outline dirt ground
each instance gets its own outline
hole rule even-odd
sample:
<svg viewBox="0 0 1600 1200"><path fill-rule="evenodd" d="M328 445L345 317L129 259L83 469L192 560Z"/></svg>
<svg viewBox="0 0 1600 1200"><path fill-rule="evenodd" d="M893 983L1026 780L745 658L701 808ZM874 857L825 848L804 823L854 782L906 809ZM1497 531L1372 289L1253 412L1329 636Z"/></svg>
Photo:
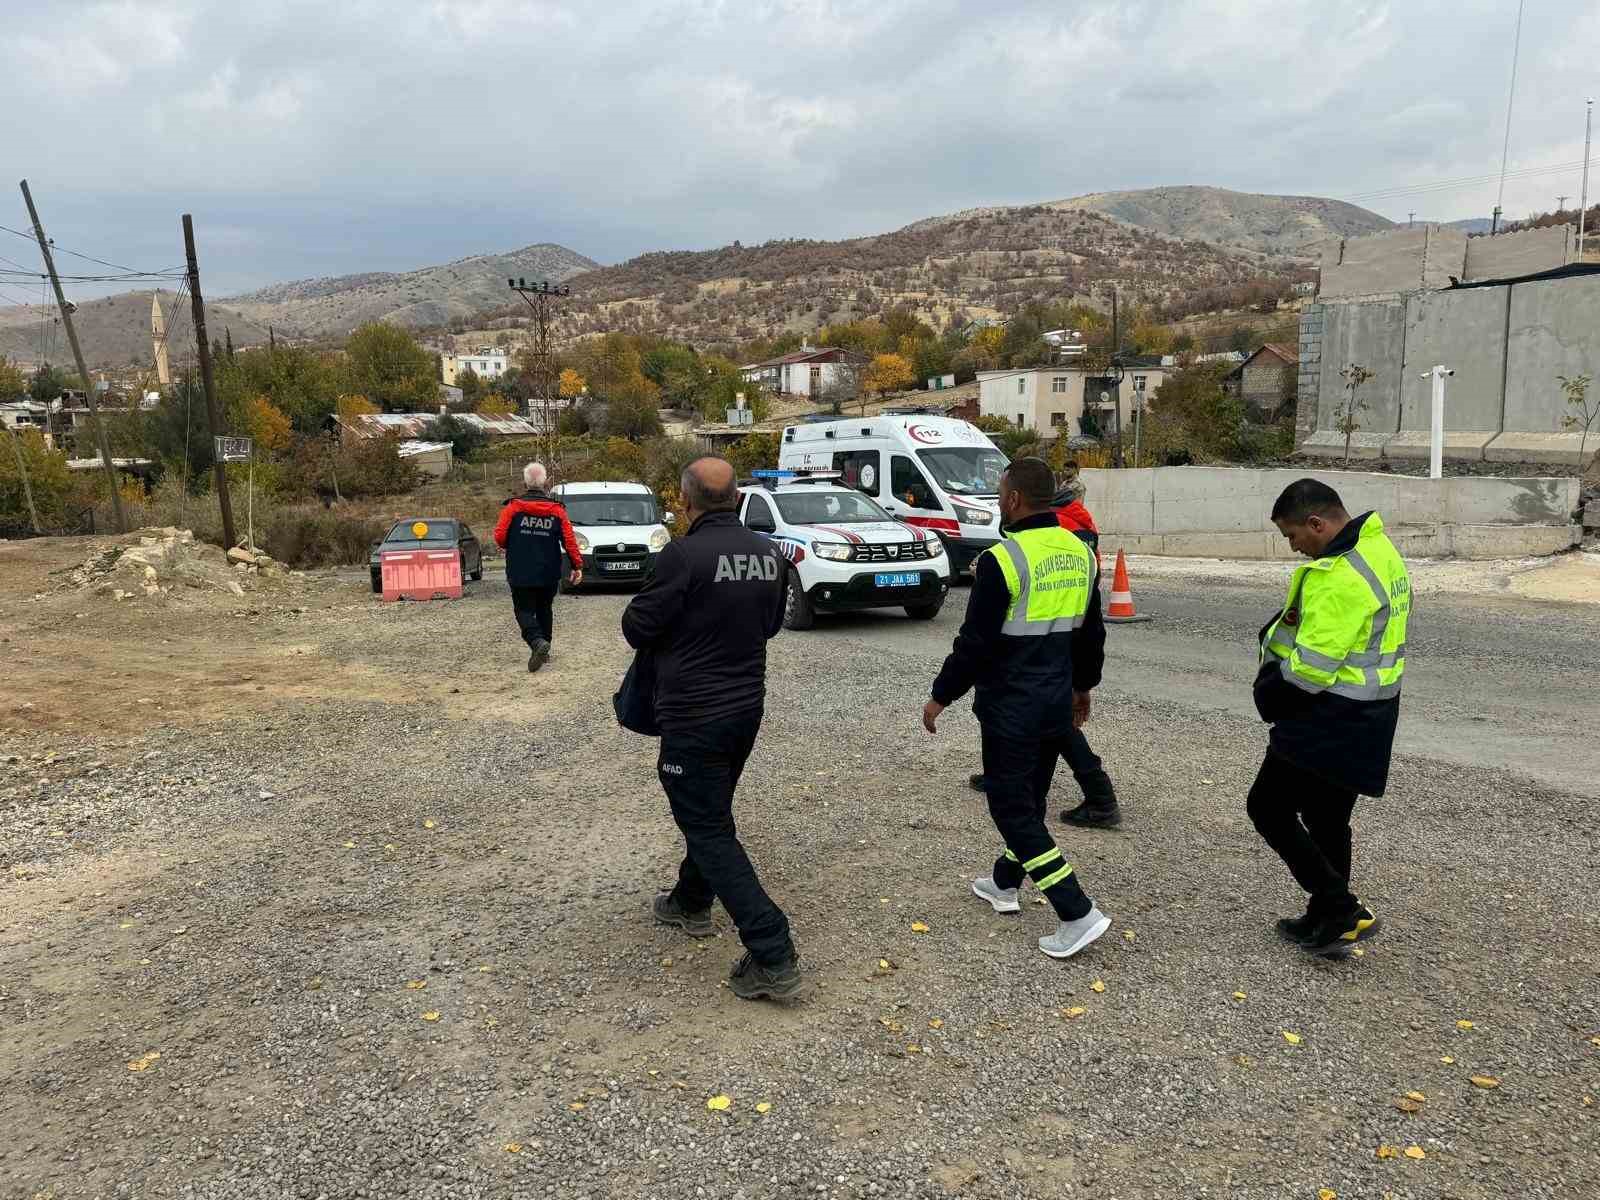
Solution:
<svg viewBox="0 0 1600 1200"><path fill-rule="evenodd" d="M0 1197L1039 1197L1582 1197L1600 1192L1600 919L1593 899L1595 770L1578 756L1541 778L1494 751L1492 735L1574 737L1600 652L1600 609L1525 599L1515 569L1489 595L1438 585L1425 650L1391 798L1362 808L1357 859L1390 932L1344 964L1308 959L1274 939L1270 921L1296 903L1281 867L1256 841L1241 808L1264 741L1248 710L1248 639L1287 568L1252 569L1230 582L1153 567L1139 593L1158 620L1115 630L1093 729L1130 814L1123 831L1061 837L1115 927L1099 946L1064 965L1037 953L1048 910L997 919L965 891L997 849L980 802L963 785L976 763L975 725L955 710L935 740L916 728L921 699L959 621L963 592L930 627L892 614L846 618L774 641L767 726L740 795L741 830L765 881L793 919L809 990L790 1006L739 1003L720 983L739 948L725 915L708 943L652 926L646 906L682 853L654 777L654 744L617 730L606 702L628 659L615 627L625 596L563 597L553 662L530 678L495 569L459 603L380 605L360 572L265 579L242 595L196 588L119 600L66 582L90 552L81 539L0 544ZM1505 689L1504 709L1463 703L1474 688ZM1586 599L1586 563L1553 566Z"/></svg>

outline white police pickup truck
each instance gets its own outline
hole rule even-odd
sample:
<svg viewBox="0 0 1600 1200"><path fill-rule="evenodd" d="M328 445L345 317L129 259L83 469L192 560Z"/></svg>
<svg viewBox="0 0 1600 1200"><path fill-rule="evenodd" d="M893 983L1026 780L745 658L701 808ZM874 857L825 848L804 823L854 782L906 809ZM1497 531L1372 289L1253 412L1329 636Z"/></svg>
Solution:
<svg viewBox="0 0 1600 1200"><path fill-rule="evenodd" d="M783 624L790 630L810 629L818 612L839 612L901 606L912 619L931 620L939 613L949 589L950 564L937 533L897 522L862 492L838 485L836 472L804 476L791 471L771 471L741 486L740 519L747 528L772 538L789 563Z"/></svg>

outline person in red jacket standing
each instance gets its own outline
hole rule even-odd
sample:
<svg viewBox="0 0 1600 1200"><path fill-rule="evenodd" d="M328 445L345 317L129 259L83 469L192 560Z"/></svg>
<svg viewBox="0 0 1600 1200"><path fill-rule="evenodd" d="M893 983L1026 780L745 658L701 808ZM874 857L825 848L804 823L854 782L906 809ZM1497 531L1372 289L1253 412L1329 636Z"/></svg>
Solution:
<svg viewBox="0 0 1600 1200"><path fill-rule="evenodd" d="M1121 824L1121 815L1114 788L1101 760L1093 751L1079 725L1075 723L1063 740L1063 754L1084 796L1083 802L1075 808L1062 810L1059 817L1063 822L1086 827L1110 828ZM1052 505L1060 526L1074 533L1089 546L1099 564L1098 531L1092 516L1082 502L1086 489L1079 477L1079 466L1074 460L1067 460ZM981 773L972 775L968 783L977 791L984 791L984 777Z"/></svg>
<svg viewBox="0 0 1600 1200"><path fill-rule="evenodd" d="M550 658L553 633L553 601L559 586L563 545L571 564L569 581L573 586L581 582L583 560L563 504L546 493L547 471L541 463L531 462L522 471L527 492L505 503L494 531L494 542L506 552L506 578L511 591L517 624L530 649L528 672L537 672Z"/></svg>

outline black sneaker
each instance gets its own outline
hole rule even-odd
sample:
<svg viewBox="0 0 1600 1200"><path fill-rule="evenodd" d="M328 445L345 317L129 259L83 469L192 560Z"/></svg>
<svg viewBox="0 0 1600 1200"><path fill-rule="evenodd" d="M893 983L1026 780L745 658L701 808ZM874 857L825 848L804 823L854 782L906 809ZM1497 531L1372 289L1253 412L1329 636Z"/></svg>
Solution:
<svg viewBox="0 0 1600 1200"><path fill-rule="evenodd" d="M982 793L986 791L985 786L986 780L982 773L974 774L969 777L969 785L972 790Z"/></svg>
<svg viewBox="0 0 1600 1200"><path fill-rule="evenodd" d="M793 955L781 965L769 967L756 962L747 951L733 968L728 981L730 989L736 996L745 999L786 999L796 994L802 987L797 955Z"/></svg>
<svg viewBox="0 0 1600 1200"><path fill-rule="evenodd" d="M1359 906L1351 913L1338 917L1325 917L1319 920L1301 941L1302 948L1313 954L1323 956L1342 953L1358 942L1366 940L1380 933L1383 925L1365 906Z"/></svg>
<svg viewBox="0 0 1600 1200"><path fill-rule="evenodd" d="M1064 810L1060 813L1060 819L1064 822L1072 825L1089 828L1114 828L1120 826L1122 819L1120 808L1115 806L1108 808L1097 807L1086 801L1074 809Z"/></svg>
<svg viewBox="0 0 1600 1200"><path fill-rule="evenodd" d="M697 912L687 911L669 892L656 894L652 906L654 918L658 923L678 927L693 937L702 938L714 936L716 932L709 907Z"/></svg>
<svg viewBox="0 0 1600 1200"><path fill-rule="evenodd" d="M550 652L550 643L540 640L533 644L528 664L528 671L532 673L537 672L549 660Z"/></svg>
<svg viewBox="0 0 1600 1200"><path fill-rule="evenodd" d="M1276 923L1276 930L1282 939L1295 944L1303 944L1318 924L1318 918L1309 911L1299 918L1279 918Z"/></svg>

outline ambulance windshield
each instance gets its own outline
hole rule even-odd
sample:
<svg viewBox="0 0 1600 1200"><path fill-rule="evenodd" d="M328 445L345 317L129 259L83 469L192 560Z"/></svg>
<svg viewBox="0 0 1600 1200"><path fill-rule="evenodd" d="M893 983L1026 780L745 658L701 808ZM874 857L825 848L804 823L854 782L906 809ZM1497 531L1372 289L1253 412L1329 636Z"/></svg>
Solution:
<svg viewBox="0 0 1600 1200"><path fill-rule="evenodd" d="M918 450L918 456L938 487L953 495L994 496L998 494L999 477L1009 462L1005 456L993 448L941 448Z"/></svg>

